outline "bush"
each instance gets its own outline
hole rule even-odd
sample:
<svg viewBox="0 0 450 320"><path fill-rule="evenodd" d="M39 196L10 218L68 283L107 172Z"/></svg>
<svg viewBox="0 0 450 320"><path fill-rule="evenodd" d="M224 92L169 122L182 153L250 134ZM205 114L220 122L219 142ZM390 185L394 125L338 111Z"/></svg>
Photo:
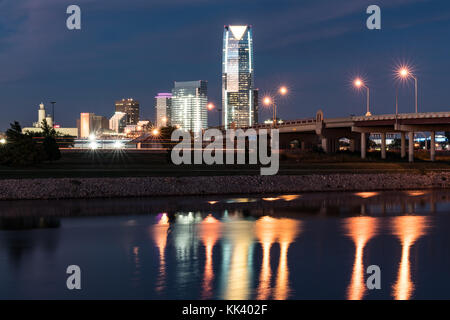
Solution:
<svg viewBox="0 0 450 320"><path fill-rule="evenodd" d="M17 121L11 124L11 128L7 130L6 135L7 143L0 148L0 164L8 166L28 166L42 162L46 158L44 151L35 143L30 135L22 133L21 126Z"/></svg>

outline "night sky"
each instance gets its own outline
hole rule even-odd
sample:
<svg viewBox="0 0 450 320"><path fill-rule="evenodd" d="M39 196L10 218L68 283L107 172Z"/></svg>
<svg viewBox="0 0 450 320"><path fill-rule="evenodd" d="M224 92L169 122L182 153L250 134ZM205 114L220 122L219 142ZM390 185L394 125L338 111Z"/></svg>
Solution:
<svg viewBox="0 0 450 320"><path fill-rule="evenodd" d="M76 0L0 0L0 131L4 131L13 120L17 120L25 127L36 121L38 104L42 101L50 108L50 101L56 101L56 122L64 126L74 127L80 112L91 112L109 117L114 113L114 100L132 97L141 101L141 117L154 119L154 96L159 92L171 92L173 81L208 80L209 101L221 105L221 61L223 26L227 24L249 24L253 26L255 56L255 82L261 93L273 91L278 85L286 85L290 90L289 96L279 101L278 115L284 119L296 119L314 116L317 109L322 108L327 118L365 113L365 94L352 88L352 79L359 75L365 79L371 90L372 114L394 113L395 103L395 86L394 71L396 66L405 63L412 66L419 80L419 111L450 111L450 0L390 0L382 1L348 0L246 0ZM82 30L72 32L66 28L66 7L72 4L80 5L82 13ZM374 3L381 7L382 30L368 30L366 26L366 7ZM409 84L400 84L400 112L412 112L414 108L412 80ZM211 112L208 124L218 125L218 112ZM267 119L272 114L268 109L260 113L260 119Z"/></svg>

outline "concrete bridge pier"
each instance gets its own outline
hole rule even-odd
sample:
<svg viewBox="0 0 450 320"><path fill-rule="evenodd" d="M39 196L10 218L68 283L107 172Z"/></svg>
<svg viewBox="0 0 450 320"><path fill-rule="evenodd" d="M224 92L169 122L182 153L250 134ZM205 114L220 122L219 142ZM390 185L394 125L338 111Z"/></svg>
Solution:
<svg viewBox="0 0 450 320"><path fill-rule="evenodd" d="M414 132L410 131L409 133L408 131L408 140L409 138L408 145L408 159L410 163L414 162Z"/></svg>
<svg viewBox="0 0 450 320"><path fill-rule="evenodd" d="M321 146L324 152L328 153L329 151L329 142L327 138L322 138L321 141Z"/></svg>
<svg viewBox="0 0 450 320"><path fill-rule="evenodd" d="M430 137L430 157L431 161L435 162L435 152L436 154L435 145L436 147L435 138L435 133L436 132L432 131Z"/></svg>
<svg viewBox="0 0 450 320"><path fill-rule="evenodd" d="M401 158L405 158L406 156L406 136L405 132L401 132Z"/></svg>
<svg viewBox="0 0 450 320"><path fill-rule="evenodd" d="M361 132L361 157L362 159L366 159L366 142L367 142L366 138L366 134L365 132Z"/></svg>
<svg viewBox="0 0 450 320"><path fill-rule="evenodd" d="M386 159L386 133L384 132L382 133L381 134L381 157L382 159Z"/></svg>

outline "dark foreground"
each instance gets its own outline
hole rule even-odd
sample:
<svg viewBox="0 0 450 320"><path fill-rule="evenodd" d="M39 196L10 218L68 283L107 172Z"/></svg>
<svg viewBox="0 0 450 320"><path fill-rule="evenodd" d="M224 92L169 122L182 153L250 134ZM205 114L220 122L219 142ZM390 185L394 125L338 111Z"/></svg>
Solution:
<svg viewBox="0 0 450 320"><path fill-rule="evenodd" d="M260 166L256 165L181 165L177 166L172 164L166 153L137 150L62 150L62 159L54 162L49 162L31 167L0 167L0 179L47 178L133 177L159 177L249 175L260 175ZM408 173L441 172L450 171L450 154L446 152L437 152L437 162L429 162L427 151L415 151L416 158L414 163L410 164L404 159L400 159L399 154L395 152L388 152L387 160L381 160L379 152L368 152L368 160L361 160L358 153L347 153L329 154L312 152L308 153L299 153L285 152L280 155L280 164L279 175L333 174L340 173Z"/></svg>
<svg viewBox="0 0 450 320"><path fill-rule="evenodd" d="M250 196L96 200L31 201L1 202L0 235L0 299L14 298L157 299L449 299L450 281L448 251L450 244L450 191L418 191L297 194L263 196ZM82 290L69 291L66 287L66 267L77 264L81 269ZM372 264L381 268L381 290L366 290L366 270Z"/></svg>

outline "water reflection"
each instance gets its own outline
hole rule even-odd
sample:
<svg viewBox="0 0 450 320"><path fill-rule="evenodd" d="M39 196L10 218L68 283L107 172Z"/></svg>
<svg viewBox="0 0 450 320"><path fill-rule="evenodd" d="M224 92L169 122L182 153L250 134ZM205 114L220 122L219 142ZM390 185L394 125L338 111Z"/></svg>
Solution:
<svg viewBox="0 0 450 320"><path fill-rule="evenodd" d="M165 198L156 203L151 199L97 200L91 203L80 203L75 216L72 201L38 204L0 206L0 260L4 261L0 274L0 298L71 298L63 287L55 285L55 274L59 274L64 284L64 271L68 261L80 262L92 275L101 274L90 282L93 291L86 292L87 298L204 299L350 299L380 298L410 299L416 296L425 297L449 298L450 277L445 272L450 266L447 252L450 245L450 191L415 191L320 194L246 196L195 198L191 203L183 198ZM366 267L373 262L382 268L383 289L371 291L366 288ZM118 270L130 271L131 276L118 277L116 271L107 272L101 268L106 264L116 266ZM424 235L427 235L426 250L420 245ZM132 214L132 218L120 215L119 211ZM52 209L52 205L58 206L64 214ZM418 280L425 277L427 285ZM43 212L52 214L41 218ZM27 213L20 216L20 208Z"/></svg>
<svg viewBox="0 0 450 320"><path fill-rule="evenodd" d="M355 253L351 281L347 290L347 299L352 300L361 300L364 296L366 288L364 280L364 266L363 261L364 249L369 240L376 235L378 225L377 218L367 217L355 217L346 219L344 223L347 234L353 241L355 246Z"/></svg>
<svg viewBox="0 0 450 320"><path fill-rule="evenodd" d="M162 213L159 217L158 223L153 226L153 236L155 243L159 250L159 270L155 288L155 291L159 293L163 290L165 286L166 272L165 252L167 241L168 231L170 226L168 217L166 213Z"/></svg>
<svg viewBox="0 0 450 320"><path fill-rule="evenodd" d="M222 283L223 287L221 295L223 299L234 300L246 300L250 299L251 281L253 269L254 221L250 220L242 220L235 218L225 224L224 228L223 239L224 244L223 248L222 279Z"/></svg>
<svg viewBox="0 0 450 320"><path fill-rule="evenodd" d="M291 219L279 219L277 225L278 223L278 234L279 232L278 240L280 247L280 255L277 276L276 284L274 292L274 299L279 300L287 299L290 293L289 282L288 253L288 249L290 245L295 239L301 231L301 225L299 221Z"/></svg>
<svg viewBox="0 0 450 320"><path fill-rule="evenodd" d="M208 299L212 298L213 293L213 289L212 282L214 278L213 263L213 249L216 243L221 236L221 222L213 217L212 215L208 215L201 223L199 229L199 236L202 241L205 248L205 255L206 259L205 263L203 283L202 294L202 299Z"/></svg>
<svg viewBox="0 0 450 320"><path fill-rule="evenodd" d="M411 278L411 269L409 257L411 248L418 239L426 234L426 230L428 227L428 218L421 216L401 216L393 218L393 225L392 230L393 234L397 236L401 242L402 248L401 260L399 266L397 280L393 286L393 297L397 300L408 300L412 297L414 290L414 284Z"/></svg>

